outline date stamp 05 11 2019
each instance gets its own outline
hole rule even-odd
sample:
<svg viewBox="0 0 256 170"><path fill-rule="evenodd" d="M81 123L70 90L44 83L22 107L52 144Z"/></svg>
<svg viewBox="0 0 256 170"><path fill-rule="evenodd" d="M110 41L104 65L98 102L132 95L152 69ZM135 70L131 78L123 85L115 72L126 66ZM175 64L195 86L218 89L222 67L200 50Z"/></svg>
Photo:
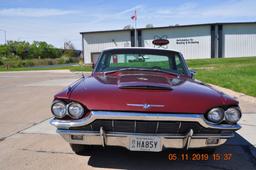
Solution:
<svg viewBox="0 0 256 170"><path fill-rule="evenodd" d="M179 160L184 161L209 161L207 160L219 161L223 160L226 161L230 161L232 158L232 153L211 153L213 154L205 153L175 153L171 153L169 154L168 155L168 160L173 161L181 161Z"/></svg>

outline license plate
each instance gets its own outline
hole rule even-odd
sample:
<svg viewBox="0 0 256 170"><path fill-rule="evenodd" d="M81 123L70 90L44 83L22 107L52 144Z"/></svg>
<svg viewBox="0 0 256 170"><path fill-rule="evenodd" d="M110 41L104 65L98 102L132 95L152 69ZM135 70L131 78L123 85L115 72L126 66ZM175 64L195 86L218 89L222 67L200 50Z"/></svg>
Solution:
<svg viewBox="0 0 256 170"><path fill-rule="evenodd" d="M130 136L129 149L132 151L146 151L157 152L161 151L161 142L160 137L148 136L132 136L131 138Z"/></svg>

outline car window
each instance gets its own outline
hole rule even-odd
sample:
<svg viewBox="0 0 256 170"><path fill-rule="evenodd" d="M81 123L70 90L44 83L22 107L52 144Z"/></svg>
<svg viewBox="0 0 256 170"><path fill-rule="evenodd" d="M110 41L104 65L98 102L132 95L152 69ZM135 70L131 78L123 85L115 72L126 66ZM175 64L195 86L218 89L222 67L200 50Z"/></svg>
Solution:
<svg viewBox="0 0 256 170"><path fill-rule="evenodd" d="M109 53L103 54L97 67L97 71L104 72L118 70L125 68L132 68L153 69L157 69L165 71L174 72L174 73L183 74L185 73L184 69L184 65L177 52L171 55L163 55L159 54L143 53L116 53L112 52L114 53Z"/></svg>
<svg viewBox="0 0 256 170"><path fill-rule="evenodd" d="M182 63L180 58L179 57L175 57L176 66L178 71L179 72L183 72L184 70L183 63Z"/></svg>
<svg viewBox="0 0 256 170"><path fill-rule="evenodd" d="M155 55L140 55L136 54L130 55L132 54L127 55L123 54L114 54L116 55L111 55L110 59L110 63L109 67L111 68L120 67L131 67L150 68L154 68L165 69L169 69L170 67L169 62L169 58L165 56Z"/></svg>

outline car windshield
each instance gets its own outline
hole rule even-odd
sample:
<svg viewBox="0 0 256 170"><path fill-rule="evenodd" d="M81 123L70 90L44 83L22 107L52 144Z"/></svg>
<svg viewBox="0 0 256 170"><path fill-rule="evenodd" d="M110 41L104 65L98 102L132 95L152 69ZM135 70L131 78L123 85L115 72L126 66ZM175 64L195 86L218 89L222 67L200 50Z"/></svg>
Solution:
<svg viewBox="0 0 256 170"><path fill-rule="evenodd" d="M96 72L107 72L129 70L133 70L139 69L137 70L156 71L160 71L173 73L178 74L185 74L186 72L184 63L179 53L165 50L110 50L112 51L103 52L98 63L96 67Z"/></svg>

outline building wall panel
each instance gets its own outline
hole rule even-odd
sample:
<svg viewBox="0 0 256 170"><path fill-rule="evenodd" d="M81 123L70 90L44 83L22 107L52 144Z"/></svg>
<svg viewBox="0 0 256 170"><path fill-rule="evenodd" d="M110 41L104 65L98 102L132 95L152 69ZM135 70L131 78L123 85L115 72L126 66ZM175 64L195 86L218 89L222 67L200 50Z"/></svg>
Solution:
<svg viewBox="0 0 256 170"><path fill-rule="evenodd" d="M130 31L121 31L119 32L113 32L95 33L85 34L83 35L84 47L84 62L87 64L91 63L91 54L101 52L103 49L115 47L129 47L131 46L130 35Z"/></svg>
<svg viewBox="0 0 256 170"><path fill-rule="evenodd" d="M184 55L185 59L211 58L211 57L233 57L256 56L256 23L232 23L200 25L170 27L168 27L149 29L143 29L139 30L139 42L140 46L157 48L161 48L179 51ZM118 47L131 47L131 30L119 30L121 31L103 32L83 33L84 62L90 65L92 55L97 58L98 53L107 48ZM161 47L155 46L152 42L153 40L161 37L169 39L169 44Z"/></svg>
<svg viewBox="0 0 256 170"><path fill-rule="evenodd" d="M224 40L223 44L224 48L223 47L224 53L224 57L235 57L252 56L256 56L256 24L226 24L228 25L223 25L223 32Z"/></svg>
<svg viewBox="0 0 256 170"><path fill-rule="evenodd" d="M148 47L163 48L172 50L176 50L182 53L186 59L207 58L211 58L211 31L210 24L206 26L182 27L172 28L159 29L147 30L142 30L142 36L143 46ZM166 46L161 47L155 46L151 43L155 38L160 37L166 38L169 40L169 44Z"/></svg>

